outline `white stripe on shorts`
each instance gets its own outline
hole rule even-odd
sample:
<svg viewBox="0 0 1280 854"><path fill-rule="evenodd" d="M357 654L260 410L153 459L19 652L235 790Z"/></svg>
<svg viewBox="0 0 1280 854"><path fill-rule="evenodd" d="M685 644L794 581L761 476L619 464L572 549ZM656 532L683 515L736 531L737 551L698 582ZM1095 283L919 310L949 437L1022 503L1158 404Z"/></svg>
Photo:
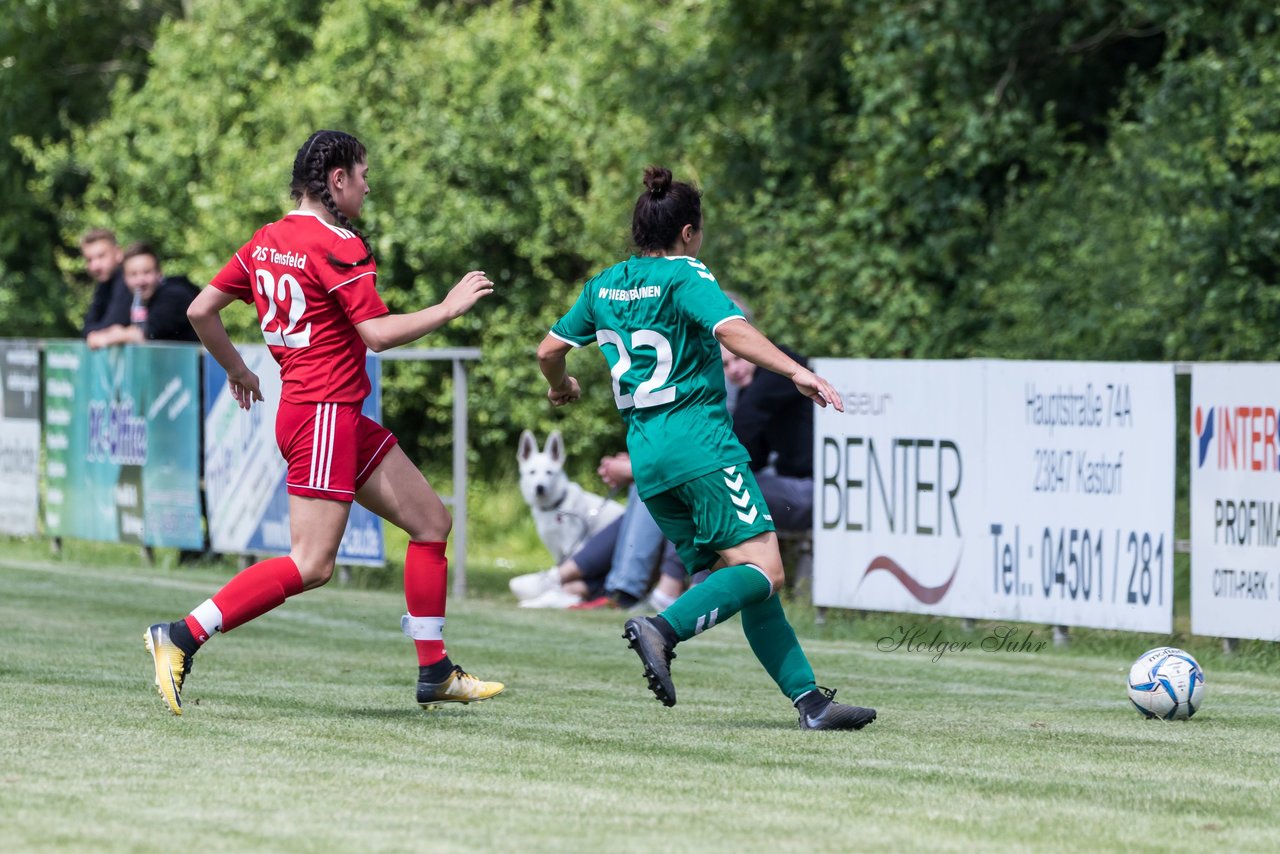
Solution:
<svg viewBox="0 0 1280 854"><path fill-rule="evenodd" d="M329 485L332 460L336 435L336 404L329 402L328 406L326 435L327 445L325 456L323 475L323 488L327 489Z"/></svg>
<svg viewBox="0 0 1280 854"><path fill-rule="evenodd" d="M322 489L328 488L332 460L336 419L336 405L331 403L321 403L317 405L313 436L313 445L311 465L308 484L309 488Z"/></svg>
<svg viewBox="0 0 1280 854"><path fill-rule="evenodd" d="M314 486L316 469L316 462L319 451L319 444L321 432L320 428L323 403L322 404L316 404L316 411L313 423L313 442L310 469L307 483L309 487Z"/></svg>

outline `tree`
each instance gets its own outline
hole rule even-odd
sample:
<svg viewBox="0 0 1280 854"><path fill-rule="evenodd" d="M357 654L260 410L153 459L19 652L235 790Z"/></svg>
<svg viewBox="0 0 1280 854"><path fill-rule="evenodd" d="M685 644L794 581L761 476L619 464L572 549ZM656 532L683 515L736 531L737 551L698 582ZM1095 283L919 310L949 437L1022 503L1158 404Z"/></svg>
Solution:
<svg viewBox="0 0 1280 854"><path fill-rule="evenodd" d="M7 202L0 210L0 336L36 336L76 334L90 292L59 273L60 266L76 248L59 229L61 212L77 203L86 186L86 176L73 170L59 170L40 176L46 190L39 198L27 190L33 177L31 153L37 148L65 141L73 130L93 122L107 111L113 91L132 91L146 76L153 34L161 19L181 13L179 0L141 0L126 4L105 4L91 0L16 0L7 7L0 31L0 159L0 188Z"/></svg>
<svg viewBox="0 0 1280 854"><path fill-rule="evenodd" d="M502 466L521 428L562 427L583 467L621 441L601 359L575 359L588 391L583 407L549 411L533 358L534 347L591 273L627 254L629 215L645 165L659 162L702 185L708 235L702 255L723 285L748 296L766 332L814 356L1078 358L1270 358L1278 234L1274 220L1280 145L1269 106L1276 95L1276 14L1266 3L1189 4L1163 0L1033 0L1025 3L961 0L869 4L840 0L690 0L686 2L493 2L207 0L159 27L145 86L113 89L109 114L63 139L27 144L38 201L54 212L64 242L88 225L111 221L128 237L150 237L168 249L168 266L207 280L255 227L287 209L288 169L297 146L317 126L349 128L370 147L374 191L362 222L379 259L383 295L396 311L435 303L466 269L484 268L499 284L499 293L427 343L483 346L484 360L475 368L472 436L482 468ZM387 419L417 459L444 459L451 389L440 371L397 368L388 376ZM255 317L245 311L232 325L243 341L258 340Z"/></svg>

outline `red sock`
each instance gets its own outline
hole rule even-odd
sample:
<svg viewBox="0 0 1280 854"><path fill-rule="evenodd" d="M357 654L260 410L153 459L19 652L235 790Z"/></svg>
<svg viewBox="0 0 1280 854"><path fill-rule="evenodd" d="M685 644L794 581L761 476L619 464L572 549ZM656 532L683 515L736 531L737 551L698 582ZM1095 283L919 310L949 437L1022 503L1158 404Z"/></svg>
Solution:
<svg viewBox="0 0 1280 854"><path fill-rule="evenodd" d="M404 579L405 598L410 616L438 618L443 622L445 612L448 564L445 555L446 542L415 542L411 541L406 552ZM414 639L420 666L433 664L442 660L447 655L441 629L440 638Z"/></svg>
<svg viewBox="0 0 1280 854"><path fill-rule="evenodd" d="M192 614L185 617L185 623L191 633L193 638L198 645L202 645L207 642L210 636L210 632L204 627L196 617Z"/></svg>
<svg viewBox="0 0 1280 854"><path fill-rule="evenodd" d="M299 594L303 589L303 582L298 569L291 557L285 556L266 560L253 565L240 572L211 598L223 617L220 631L226 632L252 620L283 604L287 597Z"/></svg>

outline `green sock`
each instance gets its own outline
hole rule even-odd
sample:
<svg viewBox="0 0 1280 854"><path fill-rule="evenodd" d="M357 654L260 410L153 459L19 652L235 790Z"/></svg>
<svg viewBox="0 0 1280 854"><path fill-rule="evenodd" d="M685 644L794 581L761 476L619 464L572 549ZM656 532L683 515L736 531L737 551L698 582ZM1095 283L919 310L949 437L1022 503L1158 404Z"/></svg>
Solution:
<svg viewBox="0 0 1280 854"><path fill-rule="evenodd" d="M711 573L707 580L689 589L660 615L670 624L681 641L687 640L697 634L727 620L745 607L765 600L771 593L770 582L761 570L749 564L726 567Z"/></svg>
<svg viewBox="0 0 1280 854"><path fill-rule="evenodd" d="M802 695L816 688L814 673L786 617L779 597L774 595L763 601L742 608L742 623L744 632L755 655L786 696L793 702Z"/></svg>

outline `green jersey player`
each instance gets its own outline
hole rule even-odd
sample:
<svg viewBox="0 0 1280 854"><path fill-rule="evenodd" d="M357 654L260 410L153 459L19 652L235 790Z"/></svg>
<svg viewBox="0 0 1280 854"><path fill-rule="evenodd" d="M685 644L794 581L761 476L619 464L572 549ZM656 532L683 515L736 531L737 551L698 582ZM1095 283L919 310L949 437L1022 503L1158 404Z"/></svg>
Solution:
<svg viewBox="0 0 1280 854"><path fill-rule="evenodd" d="M755 655L799 712L803 729L859 729L876 718L875 710L834 702L834 691L819 688L776 594L786 580L772 520L748 465L749 455L735 437L726 407L720 345L740 357L790 378L799 390L821 406L832 405L843 412L842 400L830 384L794 361L758 332L721 290L713 274L697 258L703 236L700 192L687 183L673 181L670 170L649 166L633 214L632 235L640 254L604 270L586 283L577 301L540 344L538 356L553 405L562 406L580 398L579 382L566 372L569 350L596 342L610 367L615 402L627 427L627 444L639 493L664 534L674 543L688 572L713 569L706 581L689 589L659 616L628 619L623 634L642 661L651 691L668 707L677 701L669 667L677 645L741 612L744 631Z"/></svg>

